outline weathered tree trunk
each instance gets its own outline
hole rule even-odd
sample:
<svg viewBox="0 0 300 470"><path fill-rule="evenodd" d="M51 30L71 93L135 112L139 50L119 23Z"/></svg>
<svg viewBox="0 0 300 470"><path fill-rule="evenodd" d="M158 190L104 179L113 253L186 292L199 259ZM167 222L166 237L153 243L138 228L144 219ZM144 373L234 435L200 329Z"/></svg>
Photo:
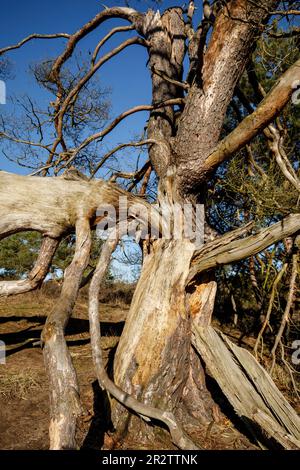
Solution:
<svg viewBox="0 0 300 470"><path fill-rule="evenodd" d="M50 450L76 449L75 435L77 419L81 412L78 383L76 374L64 335L65 329L72 312L77 296L82 276L89 260L91 243L90 224L88 219L82 218L76 223L76 245L75 254L72 262L66 270L61 294L56 304L48 317L42 334L44 359L50 382Z"/></svg>
<svg viewBox="0 0 300 470"><path fill-rule="evenodd" d="M115 232L109 236L102 250L89 290L89 314L90 324L91 344L95 369L100 387L105 390L123 406L133 411L144 420L153 420L164 423L168 428L171 436L172 442L181 449L190 450L197 450L200 448L188 437L181 424L175 416L173 412L142 402L126 392L110 379L103 363L101 347L101 333L99 321L99 293L104 276L108 267L111 255L118 243L118 237L122 231L121 227L117 237Z"/></svg>
<svg viewBox="0 0 300 470"><path fill-rule="evenodd" d="M199 360L194 357L191 349L190 316L203 310L208 307L207 303L199 304L197 309L195 302L189 304L186 292L186 281L194 246L190 241L157 241L151 247L150 252L144 260L141 276L136 289L125 327L116 354L114 368L114 380L123 389L145 403L173 412L183 420L187 410L204 424L212 420L211 409L213 402L205 386L204 374ZM121 435L134 428L140 439L151 438L152 434L148 427L146 433L144 423L131 416L130 421L123 407L116 404L113 410L113 422ZM213 301L208 308L213 308Z"/></svg>
<svg viewBox="0 0 300 470"><path fill-rule="evenodd" d="M179 238L153 240L147 244L141 277L136 290L126 326L121 338L115 361L115 379L119 388L106 378L105 371L96 368L100 383L123 404L114 406L113 417L119 432L130 430L133 424L140 439L151 438L151 433L142 420L124 410L124 405L142 417L149 416L156 424L159 420L168 426L174 443L184 449L196 447L181 426L195 418L194 423L208 423L217 417L214 403L206 388L204 372L199 358L193 349L191 336L192 324L205 328L209 325L214 303L216 285L209 272L218 265L245 258L256 253L287 236L294 234L300 229L300 214L292 214L273 226L265 228L258 233L241 239L249 230L249 224L196 248L195 244L182 237L182 226ZM95 210L113 202L117 209L119 196L128 195L128 208L135 202L142 203L145 209L138 216L142 222L148 220L149 204L111 185L98 181L90 184L84 181L65 181L61 178L22 177L0 172L1 214L0 232L3 237L15 232L34 228L50 238L45 240L36 264L30 276L37 272L38 282L43 277L58 242L53 236L58 237L76 228L76 247L74 259L66 271L61 295L49 316L43 334L45 363L49 374L51 410L50 441L51 449L76 448L75 435L77 417L80 412L79 394L76 376L64 337L64 331L73 308L90 251L90 225L95 224ZM102 273L101 266L95 271L91 299L91 325L93 333L93 345L97 344L97 294ZM172 182L173 175L169 173L164 182L159 198L171 207L174 196ZM5 282L0 285L0 293L6 295L19 292L20 285L9 285ZM151 219L157 231L166 224L159 219L159 211L151 209ZM29 282L22 289L30 290L35 287L35 283ZM268 424L261 416L255 417L262 423ZM99 357L99 349L94 348L95 358ZM55 205L56 200L60 205L60 211Z"/></svg>

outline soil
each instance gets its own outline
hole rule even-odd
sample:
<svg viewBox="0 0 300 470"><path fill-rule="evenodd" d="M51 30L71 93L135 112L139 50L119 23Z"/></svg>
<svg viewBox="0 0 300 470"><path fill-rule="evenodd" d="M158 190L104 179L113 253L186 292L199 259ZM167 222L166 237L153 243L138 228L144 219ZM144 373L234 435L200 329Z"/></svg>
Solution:
<svg viewBox="0 0 300 470"><path fill-rule="evenodd" d="M47 313L56 299L39 291L0 301L0 337L6 346L6 364L0 364L0 449L13 450L23 449L30 450L46 450L49 446L48 427L49 421L47 376L44 369L42 352L39 341L40 335ZM103 413L105 396L98 386L93 368L89 339L86 299L79 298L74 313L67 330L67 340L78 376L82 402L85 411L79 421L77 437L78 447L88 449L114 448L123 449L174 449L167 432L159 433L156 441L144 445L134 440L134 435L121 442L114 442L112 433L107 424L107 420ZM213 422L199 433L199 427L186 429L189 435L205 449L253 449L257 448L243 432L238 431L234 423L222 414L218 423ZM128 306L122 303L107 304L102 302L100 310L103 352L107 362L111 361L128 311Z"/></svg>

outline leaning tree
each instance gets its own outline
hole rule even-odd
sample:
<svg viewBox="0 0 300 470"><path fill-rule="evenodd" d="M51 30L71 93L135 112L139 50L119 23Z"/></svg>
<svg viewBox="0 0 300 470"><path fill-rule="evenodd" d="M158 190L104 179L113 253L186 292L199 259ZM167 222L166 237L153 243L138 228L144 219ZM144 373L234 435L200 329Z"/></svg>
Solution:
<svg viewBox="0 0 300 470"><path fill-rule="evenodd" d="M33 175L23 176L0 172L0 238L19 232L31 230L43 233L43 242L35 265L25 280L0 282L1 295L6 296L28 291L39 286L47 274L60 240L75 229L76 245L73 260L66 270L60 298L48 316L42 335L43 352L50 383L50 445L52 449L75 448L76 423L81 411L78 383L64 335L90 255L92 231L99 221L98 210L112 204L120 217L119 197L126 197L129 208L137 202L144 208L137 214L131 213L141 223L149 221L147 215L151 211L151 224L159 234L163 232L162 207L171 215L171 237L148 237L143 242L142 270L114 359L113 377L106 373L101 354L98 296L107 267L124 228L119 217L116 228L105 242L89 287L89 317L93 359L100 386L110 394L112 421L119 437L133 430L142 441L154 435L158 426L167 426L175 445L184 449L199 448L186 433L191 422L200 429L216 417L216 405L206 385L206 370L210 372L235 410L260 443L264 433L285 448L300 448L300 420L267 374L250 353L236 346L211 326L216 291L215 268L256 254L282 239L293 235L297 247L297 233L300 229L300 214L296 212L267 227L258 229L250 222L222 235L215 233L205 224L204 244L200 245L175 227L175 208L188 204L195 210L193 224L197 224L196 207L207 203L208 187L217 169L262 133L268 145L269 158L274 160L294 191L300 191L299 168L290 162L285 149L285 138L280 119L281 112L295 96L300 78L299 59L284 72L269 91L265 92L256 79L252 56L259 38L270 33L279 40L286 35L296 38L300 28L289 28L289 22L284 22L283 30L273 29L271 18L290 18L299 14L299 2L228 0L202 3L203 17L195 29L194 2L190 2L187 9L176 6L161 12L150 9L145 14L128 7L106 8L75 32L50 35L32 34L15 45L3 48L0 53L4 54L34 39L66 38L67 43L63 51L44 71L43 80L56 96L51 105L55 138L52 143L36 142L2 132L2 138L43 151L48 156ZM131 45L146 47L152 83L152 103L134 107L122 113L106 126L71 146L67 137L69 121L82 91L103 64ZM113 179L132 177L131 190L139 184L142 195L153 170L158 181L155 211L144 197L121 188L113 182L93 178L99 169L115 152L127 147L148 147L149 161L133 175L116 174ZM100 141L128 116L146 109L150 114L147 123L147 137L140 141L124 143L102 156L87 177L68 170L93 143ZM65 87L65 70L81 40L112 18L128 22L114 28L96 44L87 69L69 87ZM250 103L247 116L229 133L225 133L224 120L245 69L249 67L256 102ZM116 33L137 32L109 52L99 57L102 46Z"/></svg>

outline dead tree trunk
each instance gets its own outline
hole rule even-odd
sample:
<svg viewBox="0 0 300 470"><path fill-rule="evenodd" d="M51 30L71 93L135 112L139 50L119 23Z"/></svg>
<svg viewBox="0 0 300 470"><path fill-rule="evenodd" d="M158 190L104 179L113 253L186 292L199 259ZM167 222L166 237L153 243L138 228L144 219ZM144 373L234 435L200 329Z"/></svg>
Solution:
<svg viewBox="0 0 300 470"><path fill-rule="evenodd" d="M226 112L256 40L264 29L271 11L276 9L278 0L251 1L233 0L229 2L215 2L216 18L207 9L197 31L193 30L191 17L195 2L190 2L187 22L182 8L170 8L163 14L149 10L145 15L130 8L107 8L73 35L68 35L68 45L55 61L48 79L58 89L55 104L55 128L56 136L45 169L69 163L89 144L103 138L125 117L140 110L151 110L148 127L149 158L159 180L158 204L167 206L172 215L176 204L191 203L195 212L197 203L206 203L207 184L214 170L250 141L274 119L292 96L295 80L299 79L299 60L286 71L256 109L222 140L220 138ZM251 360L212 330L210 324L216 290L213 273L216 266L237 261L257 253L284 237L297 233L300 228L300 214L293 214L274 225L244 238L250 226L239 229L198 247L184 236L177 239L173 230L168 239L150 240L144 257L142 271L116 355L114 366L115 384L109 380L102 366L97 319L97 296L103 270L98 264L90 290L90 318L93 353L99 383L118 399L113 408L113 419L119 435L134 429L141 441L152 435L141 419L124 410L124 404L142 416L162 420L173 433L177 418L184 423L193 417L204 425L214 419L214 403L206 387L205 376L199 356L213 372L238 413L242 413L268 432L273 425L276 432L275 439L284 447L299 447L299 421L291 424L293 413L265 377L257 386L260 392L251 403L250 392L242 407L238 404L236 387L230 387L231 374L243 381L243 390L252 391L260 370L255 360ZM61 298L48 319L43 333L45 362L49 372L51 393L51 448L73 448L77 416L79 412L77 380L64 339L64 329L72 310L90 250L90 226L96 222L96 210L107 203L117 208L120 196L126 196L129 207L137 198L114 185L100 181L67 181L62 178L29 178L0 172L0 238L24 230L37 230L53 241L43 257L44 265L37 261L38 281L25 284L0 284L0 293L7 295L34 288L44 275L58 240L76 227L77 236L75 257L65 274ZM104 62L131 43L147 46L152 77L152 105L138 106L121 114L106 128L88 137L75 149L65 149L64 135L65 117L82 88ZM142 38L124 43L96 63L65 97L61 69L73 53L78 42L107 19L116 17L128 20ZM181 80L187 40L190 65L187 83ZM182 439L182 431L172 440L186 449L190 440ZM224 371L213 368L213 359L220 356L220 351L225 351L220 360ZM262 397L266 400L267 392L275 403L264 408ZM151 222L161 229L158 211ZM113 32L96 46L94 60L103 44ZM146 213L150 206L145 200L139 199ZM255 401L258 410L245 409ZM208 42L207 32L213 22L213 30ZM19 47L21 43L0 52Z"/></svg>
<svg viewBox="0 0 300 470"><path fill-rule="evenodd" d="M140 414L159 419L169 425L175 441L185 449L189 441L179 429L174 419L186 422L193 416L204 424L212 419L213 402L206 388L203 371L199 359L191 349L192 341L192 322L208 327L213 309L216 285L206 272L220 264L224 264L253 255L279 240L300 230L300 214L294 214L252 236L236 240L249 231L249 225L223 236L196 249L194 243L186 239L158 240L150 243L144 260L142 274L134 296L128 320L117 352L115 364L115 380L122 390L121 395L115 394L117 398L127 396L126 405ZM7 186L2 186L2 199L6 197L7 204L12 203L8 221L4 216L0 226L3 236L13 230L28 229L38 225L41 232L51 229L50 234L60 235L71 228L73 219L76 230L76 249L74 259L66 271L61 296L48 319L43 334L45 363L50 377L51 419L50 434L52 449L76 447L75 439L76 419L80 411L77 381L64 337L64 331L75 301L84 269L88 261L90 246L90 226L95 217L95 210L89 210L93 205L89 199L87 207L85 197L79 198L80 183L68 189L69 201L76 201L76 212L73 205L69 206L66 197L60 211L51 213L51 224L47 226L47 207L49 194L58 196L56 184L62 192L69 182L50 178L22 177L0 173L0 187L2 181L19 182L10 201L6 196ZM108 192L94 192L93 196L100 205L113 201L120 192L112 186ZM124 408L119 405L114 408L114 418L119 430L131 430L124 418ZM31 202L32 218L24 216L18 224L19 211L29 210L25 195ZM139 425L139 435L142 440L150 432ZM269 421L257 416L260 425L269 429ZM40 196L32 203L30 187ZM101 182L94 182L92 188L102 188ZM294 446L298 439L295 432L292 438ZM278 433L278 441L282 442L282 430ZM279 413L277 421L279 426L283 418ZM144 209L150 209L150 205L143 201ZM147 219L145 210L141 220ZM158 220L157 228L163 225ZM129 201L136 199L130 195ZM24 191L23 182L28 192ZM98 269L94 275L99 276Z"/></svg>

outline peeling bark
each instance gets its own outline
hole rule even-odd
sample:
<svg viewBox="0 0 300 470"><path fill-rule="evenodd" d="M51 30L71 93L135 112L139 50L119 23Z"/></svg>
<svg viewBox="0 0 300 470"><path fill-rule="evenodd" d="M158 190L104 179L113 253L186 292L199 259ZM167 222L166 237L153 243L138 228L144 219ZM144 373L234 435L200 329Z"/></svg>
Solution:
<svg viewBox="0 0 300 470"><path fill-rule="evenodd" d="M168 10L161 16L158 11L155 13L150 10L147 14L145 20L145 34L149 43L149 65L152 75L152 101L153 105L179 96L183 96L183 92L171 80L181 82L182 78L184 54L185 54L185 27L183 17L183 13L181 8L173 8ZM170 107L160 109L151 113L147 129L148 137L162 141L164 143L158 148L150 148L149 155L153 166L157 174L160 178L164 176L171 162L171 157L170 138L175 135L176 122L174 109ZM167 80L163 77L167 77L170 81Z"/></svg>
<svg viewBox="0 0 300 470"><path fill-rule="evenodd" d="M237 83L242 74L245 67L255 40L267 17L269 9L275 7L278 2L273 0L265 0L263 6L256 2L250 2L246 0L235 0L225 5L216 20L210 41L202 63L198 60L198 67L202 67L188 94L185 107L178 124L178 130L174 144L176 166L178 174L177 179L178 190L184 195L201 190L201 185L206 181L211 170L206 162L207 158L217 146L227 109Z"/></svg>

